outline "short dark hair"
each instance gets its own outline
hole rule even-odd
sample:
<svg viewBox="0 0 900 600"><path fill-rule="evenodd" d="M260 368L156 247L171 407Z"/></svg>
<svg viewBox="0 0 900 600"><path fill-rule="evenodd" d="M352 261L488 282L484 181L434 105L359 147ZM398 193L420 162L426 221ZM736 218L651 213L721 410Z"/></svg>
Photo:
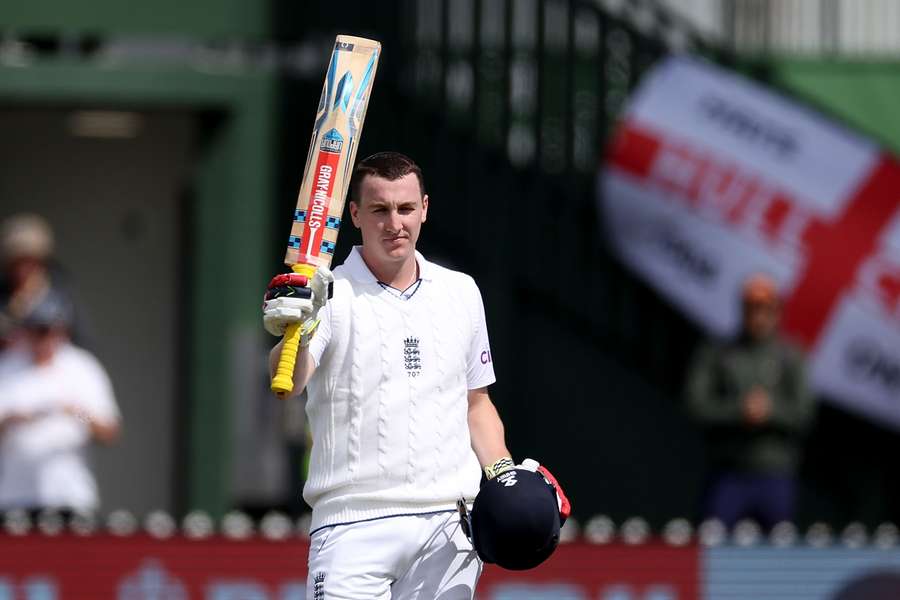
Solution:
<svg viewBox="0 0 900 600"><path fill-rule="evenodd" d="M370 175L393 181L401 178L411 173L415 174L418 180L421 197L425 195L424 179L420 168L411 158L398 152L386 151L374 154L359 162L354 170L349 186L349 192L350 200L358 204L361 200L360 195L361 184L366 176Z"/></svg>

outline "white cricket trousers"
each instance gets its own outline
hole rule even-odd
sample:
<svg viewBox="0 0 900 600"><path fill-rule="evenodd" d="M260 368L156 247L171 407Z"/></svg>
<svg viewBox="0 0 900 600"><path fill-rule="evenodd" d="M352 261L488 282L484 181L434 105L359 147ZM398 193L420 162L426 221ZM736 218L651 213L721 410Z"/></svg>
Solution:
<svg viewBox="0 0 900 600"><path fill-rule="evenodd" d="M472 600L482 564L460 526L458 514L454 511L424 515L392 517L320 529L311 535L306 600Z"/></svg>

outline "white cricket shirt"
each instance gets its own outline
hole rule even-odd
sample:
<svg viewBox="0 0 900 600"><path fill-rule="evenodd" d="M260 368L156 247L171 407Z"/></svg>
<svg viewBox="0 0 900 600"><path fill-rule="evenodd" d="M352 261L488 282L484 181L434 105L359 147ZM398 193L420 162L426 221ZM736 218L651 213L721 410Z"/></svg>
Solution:
<svg viewBox="0 0 900 600"><path fill-rule="evenodd" d="M16 413L41 412L45 415L27 422L8 426L0 436L0 509L53 507L86 510L96 509L99 503L97 485L87 463L85 452L90 441L90 429L84 418L64 413L61 409L67 405L99 421L110 423L119 421L119 415L108 376L98 361L88 352L69 344L60 347L50 363L42 366L35 366L26 352L18 349L5 352L0 359L0 418Z"/></svg>
<svg viewBox="0 0 900 600"><path fill-rule="evenodd" d="M356 246L344 264L335 269L334 296L320 313L321 323L309 349L317 368L308 386L307 412L313 437L309 478L304 489L304 498L313 508L312 531L320 527L402 514L414 514L453 509L458 498L474 499L478 489L482 470L471 447L467 418L469 390L487 386L495 381L481 295L472 277L432 264L416 253L421 284L408 299L382 287L368 268Z"/></svg>

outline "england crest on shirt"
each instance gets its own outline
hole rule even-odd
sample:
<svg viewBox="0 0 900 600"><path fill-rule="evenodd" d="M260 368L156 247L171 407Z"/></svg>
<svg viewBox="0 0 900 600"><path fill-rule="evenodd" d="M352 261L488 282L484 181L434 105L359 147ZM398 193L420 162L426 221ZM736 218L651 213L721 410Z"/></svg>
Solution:
<svg viewBox="0 0 900 600"><path fill-rule="evenodd" d="M416 377L420 374L422 366L421 363L421 356L419 348L419 338L412 336L405 338L403 343L404 367L409 377Z"/></svg>

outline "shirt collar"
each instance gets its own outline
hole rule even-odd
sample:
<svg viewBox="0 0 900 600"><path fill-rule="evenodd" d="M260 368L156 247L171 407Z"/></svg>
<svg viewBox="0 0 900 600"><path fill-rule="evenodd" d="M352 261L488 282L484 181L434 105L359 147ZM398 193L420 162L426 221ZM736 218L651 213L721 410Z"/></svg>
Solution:
<svg viewBox="0 0 900 600"><path fill-rule="evenodd" d="M379 282L369 269L362 257L361 253L362 247L357 245L353 247L348 257L343 264L350 278L363 283L376 283ZM415 251L416 260L419 268L419 278L423 280L429 281L433 279L433 265L423 257L421 253Z"/></svg>

